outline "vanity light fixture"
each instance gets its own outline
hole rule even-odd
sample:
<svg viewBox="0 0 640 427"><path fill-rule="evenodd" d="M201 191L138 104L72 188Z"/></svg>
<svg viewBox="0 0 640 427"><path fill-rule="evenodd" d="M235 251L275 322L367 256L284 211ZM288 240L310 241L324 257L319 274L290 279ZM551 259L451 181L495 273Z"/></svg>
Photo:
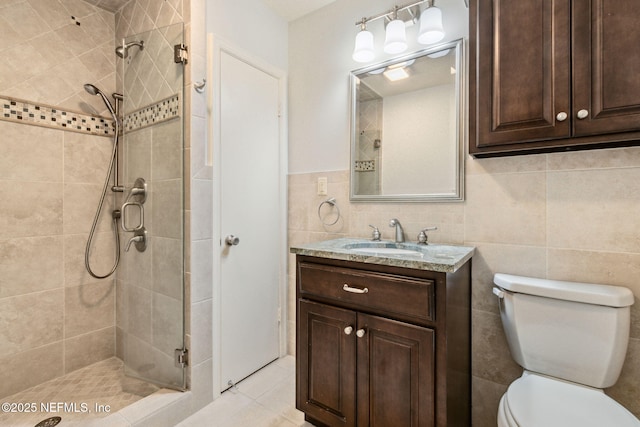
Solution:
<svg viewBox="0 0 640 427"><path fill-rule="evenodd" d="M416 24L416 16L422 3L427 3L427 7L420 15L420 25L417 41L422 44L432 44L442 40L445 34L442 23L442 11L434 5L435 0L421 0L400 6L395 6L392 10L369 17L364 17L355 24L361 28L356 37L355 46L352 57L354 61L363 63L372 61L375 57L374 44L374 35L365 28L367 23L383 18L387 21L384 48L384 52L390 54L396 54L404 52L407 48L406 26ZM410 16L405 20L398 17L402 11Z"/></svg>
<svg viewBox="0 0 640 427"><path fill-rule="evenodd" d="M396 54L404 52L408 47L406 39L406 26L404 21L398 18L398 6L395 6L393 14L393 19L387 24L384 48L384 52L390 54Z"/></svg>
<svg viewBox="0 0 640 427"><path fill-rule="evenodd" d="M373 34L366 29L366 22L364 17L360 24L361 26L361 31L357 34L356 38L355 47L352 58L357 62L368 62L374 59L375 55L374 50L374 43Z"/></svg>
<svg viewBox="0 0 640 427"><path fill-rule="evenodd" d="M418 42L422 44L432 44L441 41L445 35L442 22L442 11L434 5L435 0L431 0L429 6L422 13L420 17L420 27L418 35Z"/></svg>

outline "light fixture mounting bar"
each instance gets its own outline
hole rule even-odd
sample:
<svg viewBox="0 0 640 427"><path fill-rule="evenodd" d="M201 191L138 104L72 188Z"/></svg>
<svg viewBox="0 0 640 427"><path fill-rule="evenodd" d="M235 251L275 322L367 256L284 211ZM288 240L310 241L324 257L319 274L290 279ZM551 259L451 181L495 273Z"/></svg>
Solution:
<svg viewBox="0 0 640 427"><path fill-rule="evenodd" d="M362 26L369 22L384 18L397 13L406 9L409 9L413 7L429 1L430 0L420 0L416 1L400 6L395 6L392 10L388 11L375 15L365 18L363 16L362 20L356 22L355 25Z"/></svg>

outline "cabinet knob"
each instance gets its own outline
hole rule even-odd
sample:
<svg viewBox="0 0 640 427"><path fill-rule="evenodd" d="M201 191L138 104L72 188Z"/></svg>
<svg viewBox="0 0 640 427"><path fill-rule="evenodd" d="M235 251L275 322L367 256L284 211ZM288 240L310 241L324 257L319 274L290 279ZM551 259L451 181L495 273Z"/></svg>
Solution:
<svg viewBox="0 0 640 427"><path fill-rule="evenodd" d="M344 332L346 335L350 335L352 333L353 329L353 327L352 326L348 326L344 328Z"/></svg>
<svg viewBox="0 0 640 427"><path fill-rule="evenodd" d="M360 329L356 331L356 335L358 338L362 338L365 334L365 330L364 329Z"/></svg>
<svg viewBox="0 0 640 427"><path fill-rule="evenodd" d="M589 115L589 114L588 110L584 109L582 109L577 112L577 118L581 120L582 120L588 117Z"/></svg>
<svg viewBox="0 0 640 427"><path fill-rule="evenodd" d="M559 112L556 116L556 120L560 122L564 121L568 118L568 114L565 112Z"/></svg>

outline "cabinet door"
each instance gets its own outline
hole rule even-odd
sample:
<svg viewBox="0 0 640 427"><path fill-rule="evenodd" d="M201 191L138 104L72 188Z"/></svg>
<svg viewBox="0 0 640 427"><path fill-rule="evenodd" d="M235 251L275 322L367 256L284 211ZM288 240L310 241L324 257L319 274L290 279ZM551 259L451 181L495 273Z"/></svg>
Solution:
<svg viewBox="0 0 640 427"><path fill-rule="evenodd" d="M356 345L355 336L356 316L355 312L312 302L299 300L299 320L297 342L297 408L318 421L331 426L355 426L355 414Z"/></svg>
<svg viewBox="0 0 640 427"><path fill-rule="evenodd" d="M574 134L578 136L636 130L640 128L640 29L640 5L637 0L573 0L573 28L574 118ZM581 109L587 112L586 118L580 119L576 116Z"/></svg>
<svg viewBox="0 0 640 427"><path fill-rule="evenodd" d="M435 419L434 342L434 330L374 316L358 314L358 331L363 331L364 335L357 338L357 407L358 427L425 427L434 426Z"/></svg>
<svg viewBox="0 0 640 427"><path fill-rule="evenodd" d="M471 22L470 89L470 140L469 149L471 154L482 153L496 146L569 137L571 132L570 85L570 2L564 0L548 1L476 0L470 3ZM558 113L567 113L567 120L556 120Z"/></svg>

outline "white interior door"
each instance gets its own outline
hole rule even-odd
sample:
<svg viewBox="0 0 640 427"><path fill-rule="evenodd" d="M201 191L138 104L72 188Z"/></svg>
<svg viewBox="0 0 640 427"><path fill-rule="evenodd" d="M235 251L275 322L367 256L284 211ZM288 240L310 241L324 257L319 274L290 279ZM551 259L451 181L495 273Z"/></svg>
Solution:
<svg viewBox="0 0 640 427"><path fill-rule="evenodd" d="M220 213L220 256L221 362L220 391L227 389L230 381L236 383L278 357L280 345L280 296L279 289L282 242L280 181L279 90L278 79L223 51L220 58ZM238 245L228 245L224 238L231 235L239 239Z"/></svg>

